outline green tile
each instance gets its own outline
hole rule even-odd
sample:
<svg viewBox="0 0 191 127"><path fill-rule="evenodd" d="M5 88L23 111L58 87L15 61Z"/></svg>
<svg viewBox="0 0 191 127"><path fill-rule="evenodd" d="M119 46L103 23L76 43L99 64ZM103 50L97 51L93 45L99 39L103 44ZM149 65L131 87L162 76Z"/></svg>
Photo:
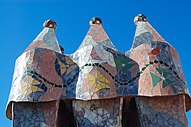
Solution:
<svg viewBox="0 0 191 127"><path fill-rule="evenodd" d="M151 72L150 73L150 74L152 78L152 83L153 87L155 87L159 81L160 79L161 78Z"/></svg>
<svg viewBox="0 0 191 127"><path fill-rule="evenodd" d="M163 70L159 68L156 68L156 69L159 73L162 77L163 75Z"/></svg>
<svg viewBox="0 0 191 127"><path fill-rule="evenodd" d="M174 82L169 79L165 79L162 84L162 88L165 88L166 86L171 84L172 83Z"/></svg>

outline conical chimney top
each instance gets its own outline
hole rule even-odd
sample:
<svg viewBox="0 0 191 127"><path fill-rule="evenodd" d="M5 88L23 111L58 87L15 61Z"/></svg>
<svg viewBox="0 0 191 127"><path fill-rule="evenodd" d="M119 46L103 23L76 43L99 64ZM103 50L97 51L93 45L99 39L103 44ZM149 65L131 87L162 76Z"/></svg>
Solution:
<svg viewBox="0 0 191 127"><path fill-rule="evenodd" d="M50 49L57 52L61 53L61 52L58 41L56 35L55 31L56 29L56 22L52 20L49 19L45 21L43 25L44 28L43 29L33 41L27 48L25 51L26 51L37 48L45 48Z"/></svg>

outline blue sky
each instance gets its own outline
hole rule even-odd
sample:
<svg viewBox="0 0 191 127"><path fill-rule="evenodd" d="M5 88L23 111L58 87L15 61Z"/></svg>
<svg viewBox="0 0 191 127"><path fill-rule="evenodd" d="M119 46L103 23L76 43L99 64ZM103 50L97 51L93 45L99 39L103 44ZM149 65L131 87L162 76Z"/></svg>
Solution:
<svg viewBox="0 0 191 127"><path fill-rule="evenodd" d="M0 77L2 89L0 93L0 127L6 127L11 126L11 121L5 117L5 109L11 86L11 82L14 69L14 63L16 59L25 49L39 33L42 29L43 22L47 19L54 19L57 23L57 28L56 32L59 43L63 46L67 54L73 53L78 47L82 41L89 28L89 20L94 16L98 16L102 19L104 28L112 41L119 51L124 52L130 49L132 44L133 38L135 31L135 26L133 22L134 16L140 13L144 13L153 27L162 35L165 40L175 47L179 54L187 83L191 92L191 58L190 60L191 53L190 38L191 24L190 26L191 16L190 14L191 10L191 0L186 0L182 1L178 0L169 1L165 0L156 1L150 0L142 1L144 0L119 0L115 1L109 0L61 0L48 1L42 0L43 1L35 0L0 0L0 56L1 60L0 65ZM189 123L189 127L191 127L191 110L187 115Z"/></svg>

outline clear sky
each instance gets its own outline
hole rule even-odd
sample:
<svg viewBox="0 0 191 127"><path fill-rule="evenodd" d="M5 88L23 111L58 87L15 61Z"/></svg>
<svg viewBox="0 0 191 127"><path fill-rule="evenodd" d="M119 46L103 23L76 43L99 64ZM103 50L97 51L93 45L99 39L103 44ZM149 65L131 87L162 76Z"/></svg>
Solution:
<svg viewBox="0 0 191 127"><path fill-rule="evenodd" d="M43 22L47 19L54 19L57 23L57 28L56 32L59 43L65 48L65 53L69 54L74 52L78 48L89 28L89 20L94 16L98 16L102 19L104 28L115 46L119 51L124 52L130 49L132 44L133 38L135 31L135 26L133 22L134 16L140 13L144 13L153 27L162 35L165 40L175 47L179 54L181 61L185 77L190 91L191 91L191 43L190 39L191 25L190 26L191 18L191 1L189 0L146 0L79 0L47 0L49 1L41 0L1 0L0 3L0 59L0 77L2 89L0 93L0 127L10 127L12 122L5 117L5 110L11 86L12 77L14 69L14 64L16 59L25 49L39 33L42 29ZM189 127L191 127L191 111L186 114L189 122Z"/></svg>

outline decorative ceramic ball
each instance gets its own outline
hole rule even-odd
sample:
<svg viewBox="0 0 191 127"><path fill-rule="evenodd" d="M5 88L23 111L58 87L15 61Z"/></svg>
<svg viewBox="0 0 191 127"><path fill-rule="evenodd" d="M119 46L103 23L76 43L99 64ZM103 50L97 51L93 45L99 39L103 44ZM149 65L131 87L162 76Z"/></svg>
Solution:
<svg viewBox="0 0 191 127"><path fill-rule="evenodd" d="M43 25L43 27L54 28L52 29L56 30L56 22L52 20L49 19L45 21Z"/></svg>
<svg viewBox="0 0 191 127"><path fill-rule="evenodd" d="M136 26L139 21L147 22L147 19L145 15L143 14L139 14L134 18L134 22Z"/></svg>
<svg viewBox="0 0 191 127"><path fill-rule="evenodd" d="M99 24L98 25L102 24L102 20L98 17L93 17L90 21L89 23L90 25L91 26L95 24Z"/></svg>

